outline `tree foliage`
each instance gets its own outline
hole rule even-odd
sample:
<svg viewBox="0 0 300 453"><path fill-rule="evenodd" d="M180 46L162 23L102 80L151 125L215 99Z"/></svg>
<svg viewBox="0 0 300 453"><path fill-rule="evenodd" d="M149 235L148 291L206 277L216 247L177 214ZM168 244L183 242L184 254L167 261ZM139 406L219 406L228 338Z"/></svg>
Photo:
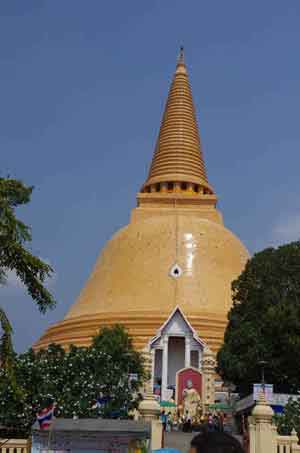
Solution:
<svg viewBox="0 0 300 453"><path fill-rule="evenodd" d="M27 246L32 241L31 231L29 227L16 217L15 211L17 207L27 204L30 200L33 188L25 185L21 181L9 178L0 178L0 284L5 284L8 271L14 271L27 290L28 293L38 306L40 311L44 312L49 308L55 307L55 301L51 294L44 285L46 278L51 276L53 271L51 267L39 258L33 255ZM12 354L12 345L11 338L12 328L3 309L0 309L0 322L2 333L0 348L0 360L3 366L8 366L11 360Z"/></svg>
<svg viewBox="0 0 300 453"><path fill-rule="evenodd" d="M15 362L15 369L16 385L13 384L10 376L5 369L0 371L0 424L9 427L17 427L27 433L36 419L36 412L52 402L56 402L56 416L69 418L76 414L79 418L100 416L107 417L122 413L126 414L138 404L138 390L146 377L143 355L133 349L132 342L126 331L121 326L117 325L111 328L105 328L94 338L90 347L78 347L72 346L67 353L60 345L52 344L45 350L35 352L31 349L24 354L18 356ZM93 407L99 397L107 399L107 403L99 407ZM137 380L129 380L130 373L137 373Z"/></svg>
<svg viewBox="0 0 300 453"><path fill-rule="evenodd" d="M300 369L297 365L300 361L300 242L295 242L276 248L268 248L256 254L248 262L242 274L232 283L233 297L233 306L228 316L229 322L225 333L224 344L218 355L218 371L222 378L237 385L239 391L243 394L249 393L252 388L252 384L261 380L261 374L259 363L262 360L266 361L266 380L274 385L276 391L295 392L299 389L300 375Z"/></svg>
<svg viewBox="0 0 300 453"><path fill-rule="evenodd" d="M287 405L285 406L283 414L276 414L274 418L275 423L277 427L278 433L281 435L290 435L294 429L297 433L299 438L300 438L300 399L294 399L290 398Z"/></svg>

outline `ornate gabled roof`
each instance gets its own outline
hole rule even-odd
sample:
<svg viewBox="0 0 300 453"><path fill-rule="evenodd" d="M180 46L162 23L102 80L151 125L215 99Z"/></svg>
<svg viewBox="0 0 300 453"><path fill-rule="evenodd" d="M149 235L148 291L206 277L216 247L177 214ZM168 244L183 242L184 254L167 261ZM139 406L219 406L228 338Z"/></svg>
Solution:
<svg viewBox="0 0 300 453"><path fill-rule="evenodd" d="M155 191L150 189L153 185L161 183L169 184L169 192L170 190L170 183L188 183L196 185L195 192L213 194L213 190L208 182L202 152L195 110L186 66L184 60L183 48L181 48L174 77L170 89L157 141L153 158L148 177L142 189L142 192Z"/></svg>
<svg viewBox="0 0 300 453"><path fill-rule="evenodd" d="M186 325L191 333L195 341L200 344L202 348L206 348L206 343L201 339L200 338L195 330L192 326L182 310L179 305L177 305L163 324L158 330L156 334L156 336L151 339L149 344L152 345L161 337L164 331L170 323L175 317L178 314Z"/></svg>

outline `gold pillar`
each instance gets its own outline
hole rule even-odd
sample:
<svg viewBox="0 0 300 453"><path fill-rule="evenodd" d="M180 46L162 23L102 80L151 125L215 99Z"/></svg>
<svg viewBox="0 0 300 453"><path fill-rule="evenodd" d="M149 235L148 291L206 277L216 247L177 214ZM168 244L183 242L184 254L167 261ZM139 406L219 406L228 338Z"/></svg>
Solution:
<svg viewBox="0 0 300 453"><path fill-rule="evenodd" d="M192 183L188 183L187 186L187 191L190 193L194 193L195 191L195 185Z"/></svg>
<svg viewBox="0 0 300 453"><path fill-rule="evenodd" d="M161 192L163 193L167 193L168 191L168 184L166 182L162 182L164 183L161 183Z"/></svg>
<svg viewBox="0 0 300 453"><path fill-rule="evenodd" d="M174 185L174 192L179 192L177 193L181 192L181 186L180 182L175 182Z"/></svg>
<svg viewBox="0 0 300 453"><path fill-rule="evenodd" d="M209 405L215 403L215 376L216 360L214 355L212 351L206 346L203 352L202 366L203 380L203 412L207 414Z"/></svg>

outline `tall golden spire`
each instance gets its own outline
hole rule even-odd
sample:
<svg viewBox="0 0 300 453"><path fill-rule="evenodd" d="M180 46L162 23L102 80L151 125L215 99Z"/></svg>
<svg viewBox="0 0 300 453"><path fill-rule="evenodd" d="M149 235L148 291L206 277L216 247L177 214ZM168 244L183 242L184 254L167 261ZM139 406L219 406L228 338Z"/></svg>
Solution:
<svg viewBox="0 0 300 453"><path fill-rule="evenodd" d="M176 192L213 195L213 190L208 182L202 152L196 117L187 70L184 60L184 52L181 46L174 77L171 85L155 149L154 155L147 180L143 186L141 192L167 192L169 193Z"/></svg>

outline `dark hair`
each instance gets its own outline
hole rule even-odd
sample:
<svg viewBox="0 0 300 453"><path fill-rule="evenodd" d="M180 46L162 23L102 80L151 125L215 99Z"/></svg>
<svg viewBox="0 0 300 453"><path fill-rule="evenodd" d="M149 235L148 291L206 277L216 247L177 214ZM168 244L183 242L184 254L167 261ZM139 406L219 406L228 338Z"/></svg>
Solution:
<svg viewBox="0 0 300 453"><path fill-rule="evenodd" d="M230 435L226 433L220 432L209 432L205 431L200 434L194 437L191 442L191 447L194 447L198 453L245 453L239 441Z"/></svg>

